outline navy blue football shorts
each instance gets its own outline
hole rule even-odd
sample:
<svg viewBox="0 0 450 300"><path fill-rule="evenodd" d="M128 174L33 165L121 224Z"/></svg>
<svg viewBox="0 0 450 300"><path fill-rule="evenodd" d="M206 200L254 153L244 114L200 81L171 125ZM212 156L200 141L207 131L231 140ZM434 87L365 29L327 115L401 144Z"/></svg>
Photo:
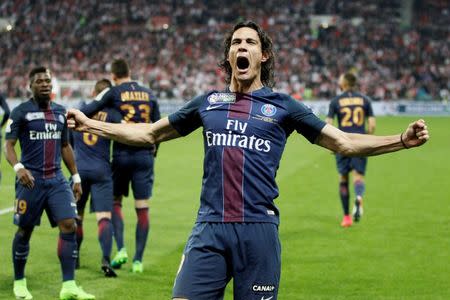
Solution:
<svg viewBox="0 0 450 300"><path fill-rule="evenodd" d="M77 208L78 212L84 212L90 194L91 201L90 202L90 212L111 212L113 205L113 184L111 171L105 172L101 169L99 173L94 170L90 171L79 170L79 174L80 174L83 193L81 197L77 203Z"/></svg>
<svg viewBox="0 0 450 300"><path fill-rule="evenodd" d="M349 157L343 156L339 154L336 154L336 160L338 172L342 175L346 175L347 174L352 170L354 170L363 175L365 174L367 162L367 158L365 157Z"/></svg>
<svg viewBox="0 0 450 300"><path fill-rule="evenodd" d="M129 194L129 187L130 181L133 192L134 199L147 199L151 198L154 178L153 168L154 166L154 158L150 153L148 155L117 155L113 157L112 167L113 173L114 196L123 196L127 197Z"/></svg>
<svg viewBox="0 0 450 300"><path fill-rule="evenodd" d="M233 277L234 300L257 300L266 299L277 300L281 266L281 247L278 235L278 225L270 223L205 223L196 223L185 247L173 290L173 297L186 298L192 300L214 300L223 299L225 287Z"/></svg>
<svg viewBox="0 0 450 300"><path fill-rule="evenodd" d="M40 225L40 221L43 211L45 210L52 227L56 226L58 221L77 217L76 206L74 196L69 184L62 173L51 179L42 179L35 177L34 187L30 190L16 180L16 195L14 219L14 223L20 227L28 227Z"/></svg>

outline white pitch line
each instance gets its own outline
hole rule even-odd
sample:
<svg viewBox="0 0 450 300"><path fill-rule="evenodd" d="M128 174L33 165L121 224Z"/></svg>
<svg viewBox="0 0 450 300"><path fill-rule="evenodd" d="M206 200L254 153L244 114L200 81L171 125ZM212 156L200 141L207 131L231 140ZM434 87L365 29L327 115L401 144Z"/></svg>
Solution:
<svg viewBox="0 0 450 300"><path fill-rule="evenodd" d="M8 213L14 211L14 207L8 207L10 208L2 209L0 211L0 215L3 215Z"/></svg>

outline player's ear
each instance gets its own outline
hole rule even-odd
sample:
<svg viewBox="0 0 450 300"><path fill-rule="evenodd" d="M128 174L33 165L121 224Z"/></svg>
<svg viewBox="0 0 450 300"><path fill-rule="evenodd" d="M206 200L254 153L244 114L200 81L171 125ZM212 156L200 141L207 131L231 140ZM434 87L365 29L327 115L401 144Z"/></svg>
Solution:
<svg viewBox="0 0 450 300"><path fill-rule="evenodd" d="M269 55L265 52L263 52L262 55L261 62L265 62L269 59Z"/></svg>

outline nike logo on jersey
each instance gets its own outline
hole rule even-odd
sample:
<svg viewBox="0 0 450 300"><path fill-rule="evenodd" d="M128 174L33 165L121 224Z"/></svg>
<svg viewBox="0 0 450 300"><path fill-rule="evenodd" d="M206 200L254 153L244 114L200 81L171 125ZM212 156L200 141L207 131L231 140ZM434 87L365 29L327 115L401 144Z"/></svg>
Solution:
<svg viewBox="0 0 450 300"><path fill-rule="evenodd" d="M272 296L268 298L265 298L265 296L262 296L261 300L270 300L274 297Z"/></svg>
<svg viewBox="0 0 450 300"><path fill-rule="evenodd" d="M206 108L207 111L215 109L220 107L224 105L225 104L220 104L218 105L210 105L207 107Z"/></svg>

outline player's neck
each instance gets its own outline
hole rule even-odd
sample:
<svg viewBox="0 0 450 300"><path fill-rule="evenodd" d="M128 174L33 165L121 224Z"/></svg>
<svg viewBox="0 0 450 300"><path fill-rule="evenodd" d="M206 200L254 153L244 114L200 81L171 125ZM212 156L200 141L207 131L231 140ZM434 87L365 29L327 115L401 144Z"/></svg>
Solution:
<svg viewBox="0 0 450 300"><path fill-rule="evenodd" d="M119 78L114 80L114 82L116 86L121 84L124 83L133 81L131 79L131 77L125 77L123 78Z"/></svg>
<svg viewBox="0 0 450 300"><path fill-rule="evenodd" d="M33 96L33 101L37 104L40 109L49 109L50 103L50 99L44 99L40 98L37 96Z"/></svg>
<svg viewBox="0 0 450 300"><path fill-rule="evenodd" d="M354 90L349 88L347 89L346 90L345 88L344 93L350 93L348 94L354 93Z"/></svg>
<svg viewBox="0 0 450 300"><path fill-rule="evenodd" d="M256 79L250 82L246 81L239 81L234 78L232 78L229 88L231 92L244 93L250 93L257 90L261 89L263 86L262 82L260 80L256 80Z"/></svg>

